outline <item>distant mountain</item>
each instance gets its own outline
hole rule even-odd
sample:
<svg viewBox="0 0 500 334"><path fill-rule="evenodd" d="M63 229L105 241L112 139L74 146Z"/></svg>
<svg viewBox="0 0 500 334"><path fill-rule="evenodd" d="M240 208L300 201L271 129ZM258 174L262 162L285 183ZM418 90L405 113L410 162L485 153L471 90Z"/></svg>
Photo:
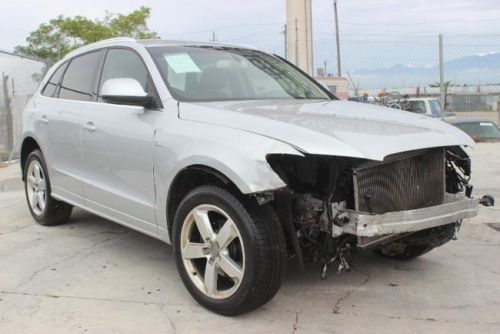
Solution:
<svg viewBox="0 0 500 334"><path fill-rule="evenodd" d="M400 64L397 64L389 68L363 69L351 72L354 81L359 83L361 88L369 89L378 88L391 88L407 86L428 86L428 84L439 80L439 70L438 66L428 67L412 67ZM496 83L500 81L500 53L493 53L484 55L472 55L445 62L444 64L445 80L451 80L459 84Z"/></svg>

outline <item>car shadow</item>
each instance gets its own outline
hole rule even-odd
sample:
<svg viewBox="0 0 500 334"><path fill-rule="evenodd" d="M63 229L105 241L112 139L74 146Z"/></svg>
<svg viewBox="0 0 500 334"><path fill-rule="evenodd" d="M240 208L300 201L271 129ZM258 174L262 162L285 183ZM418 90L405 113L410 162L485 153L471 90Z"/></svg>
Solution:
<svg viewBox="0 0 500 334"><path fill-rule="evenodd" d="M337 273L338 263L332 263L327 272L328 276L327 280L321 280L320 274L323 266L319 263L310 263L305 265L305 271L301 269L294 258L288 259L287 270L282 287L308 286L319 285L323 287L334 286L340 289L343 285L351 286L354 281L362 281L368 276L386 281L387 285L396 284L390 281L390 277L397 275L403 280L410 281L423 278L427 272L431 272L441 264L428 257L423 257L408 261L391 260L370 252L360 252L353 256L351 272L345 272ZM156 259L160 257L168 261L165 267L175 268L172 247L159 240L115 223L79 209L75 209L69 222L59 228L82 230L85 233L99 233L113 235L126 235L126 242L121 243L119 247L124 247L117 251L126 253L131 248L142 253L134 256L146 259ZM155 261L150 264L155 266L159 263Z"/></svg>

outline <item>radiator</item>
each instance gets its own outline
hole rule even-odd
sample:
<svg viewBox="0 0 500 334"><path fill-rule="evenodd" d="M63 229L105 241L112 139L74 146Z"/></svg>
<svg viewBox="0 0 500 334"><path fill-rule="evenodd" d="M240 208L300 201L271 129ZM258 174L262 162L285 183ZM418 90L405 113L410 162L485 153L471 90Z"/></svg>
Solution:
<svg viewBox="0 0 500 334"><path fill-rule="evenodd" d="M416 209L438 205L444 203L445 187L445 153L443 148L415 151L390 156L380 163L370 162L353 169L355 201L355 208L359 211L379 214L390 212Z"/></svg>

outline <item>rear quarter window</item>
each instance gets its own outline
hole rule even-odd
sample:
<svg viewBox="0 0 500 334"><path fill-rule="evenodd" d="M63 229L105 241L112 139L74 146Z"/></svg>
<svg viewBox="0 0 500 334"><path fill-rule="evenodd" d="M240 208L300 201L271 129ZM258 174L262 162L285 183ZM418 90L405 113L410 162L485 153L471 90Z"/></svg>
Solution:
<svg viewBox="0 0 500 334"><path fill-rule="evenodd" d="M53 74L45 86L42 91L42 95L49 97L55 97L57 94L57 90L62 77L66 68L68 64L69 63L65 62L57 68L57 69Z"/></svg>

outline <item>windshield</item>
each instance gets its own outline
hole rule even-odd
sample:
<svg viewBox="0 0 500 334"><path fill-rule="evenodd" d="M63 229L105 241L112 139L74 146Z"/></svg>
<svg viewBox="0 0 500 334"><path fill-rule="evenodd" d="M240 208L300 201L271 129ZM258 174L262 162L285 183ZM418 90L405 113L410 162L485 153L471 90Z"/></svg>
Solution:
<svg viewBox="0 0 500 334"><path fill-rule="evenodd" d="M480 122L460 123L455 125L466 133L473 138L482 139L500 139L500 130L493 122L489 122Z"/></svg>
<svg viewBox="0 0 500 334"><path fill-rule="evenodd" d="M277 57L253 50L236 48L204 46L192 46L188 47L150 47L149 51L153 57L171 94L177 99L183 101L216 101L270 99L331 99L329 95L320 88L318 84L284 61Z"/></svg>
<svg viewBox="0 0 500 334"><path fill-rule="evenodd" d="M432 114L436 116L440 116L442 112L441 105L439 101L437 100L429 100L429 102Z"/></svg>

